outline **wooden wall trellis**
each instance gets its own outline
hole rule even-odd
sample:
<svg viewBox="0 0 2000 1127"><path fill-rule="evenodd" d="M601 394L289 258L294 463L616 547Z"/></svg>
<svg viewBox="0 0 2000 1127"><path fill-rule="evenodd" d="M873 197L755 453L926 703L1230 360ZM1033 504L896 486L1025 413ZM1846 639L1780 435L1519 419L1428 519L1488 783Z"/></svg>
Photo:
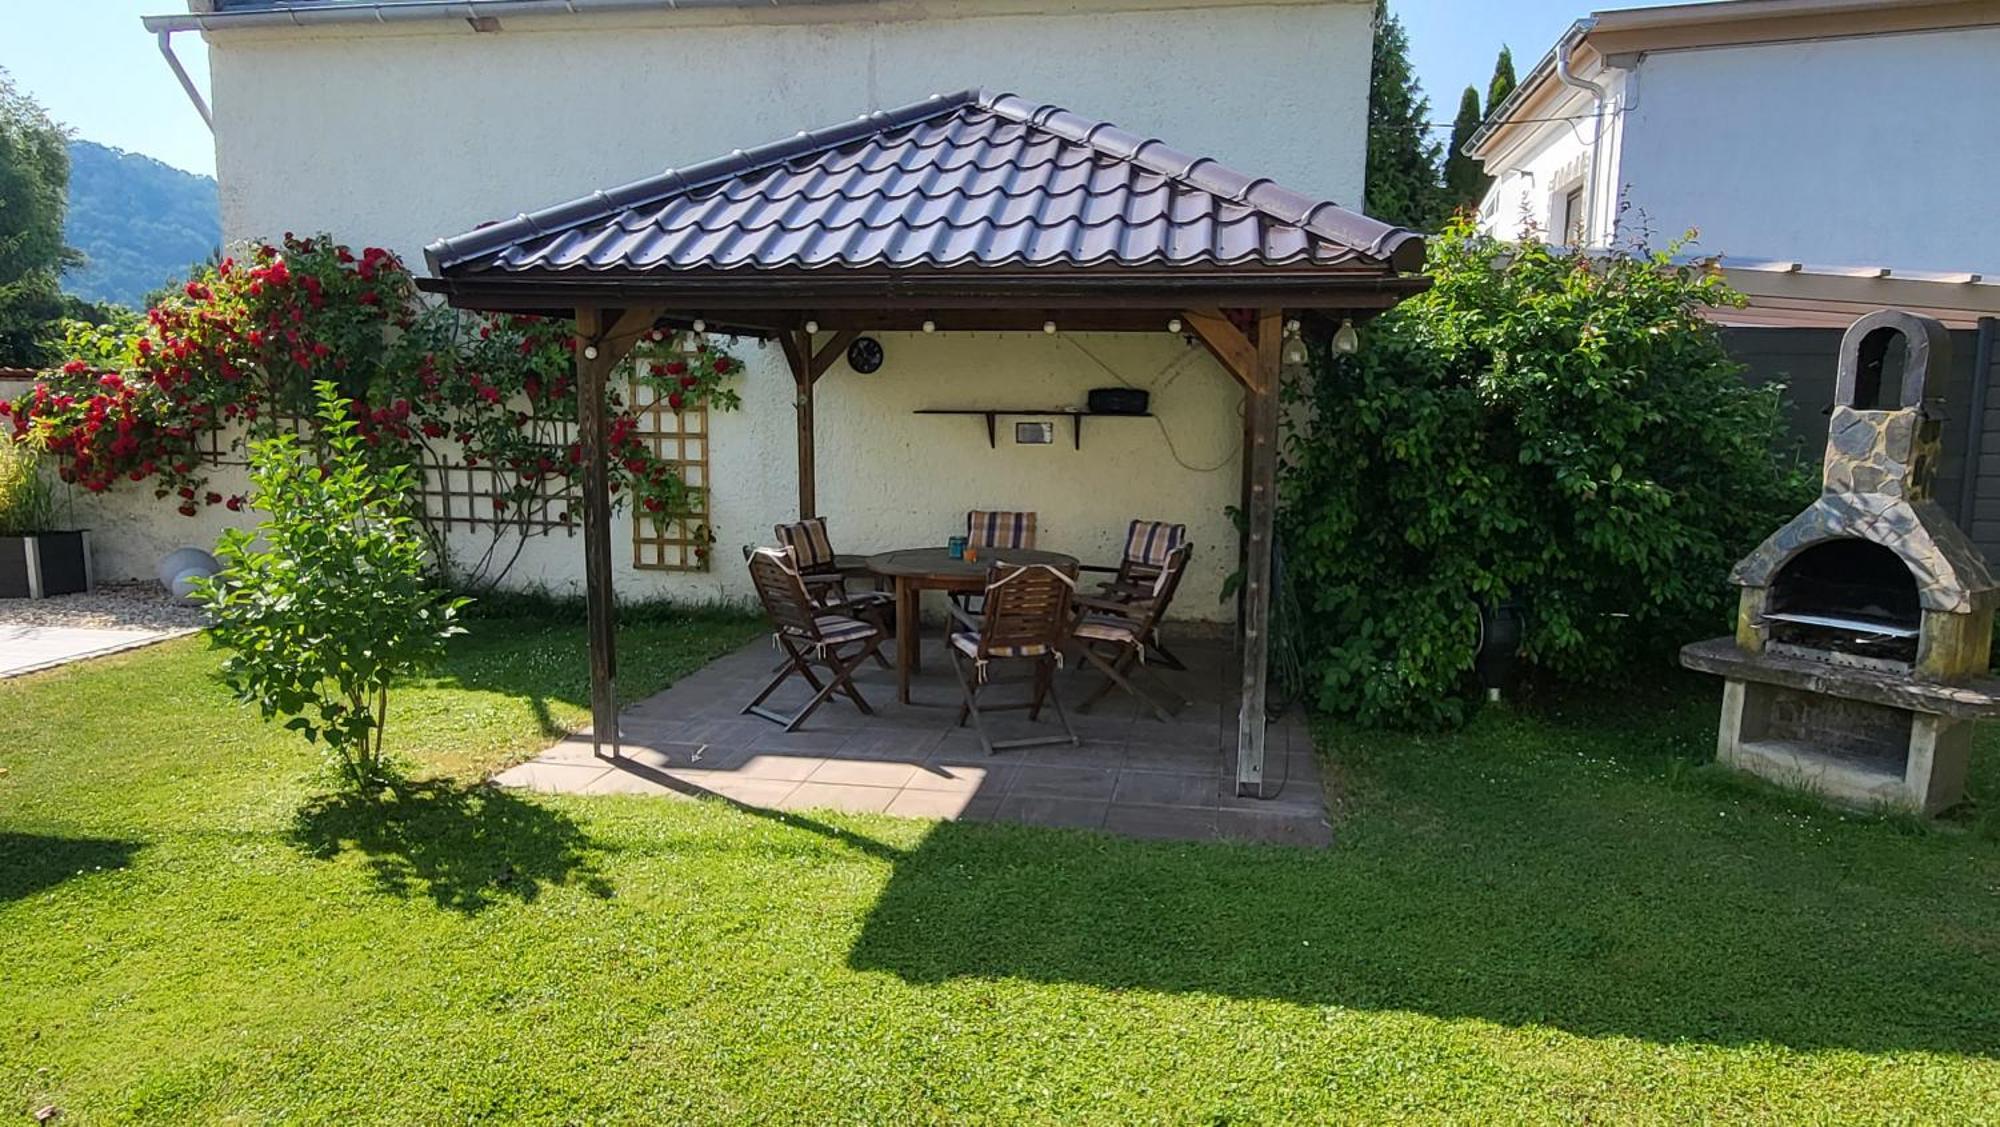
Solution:
<svg viewBox="0 0 2000 1127"><path fill-rule="evenodd" d="M689 491L689 515L660 523L641 511L632 514L634 565L635 569L705 573L709 568L714 537L709 518L709 413L705 405L675 411L657 390L636 381L631 384L631 403L638 425L635 433L656 457L675 465Z"/></svg>
<svg viewBox="0 0 2000 1127"><path fill-rule="evenodd" d="M656 456L673 464L690 490L690 514L683 518L658 523L642 511L631 512L635 569L702 573L708 570L714 536L709 521L709 413L705 405L676 412L658 391L634 380L630 385L631 402L638 425L635 433ZM511 472L485 465L465 465L460 459L426 458L422 479L422 497L428 522L441 532L503 525L527 535L541 535L560 530L574 536L580 528L580 498L577 488L565 481L557 488L548 487L525 514L512 506L506 512L494 509L493 500L506 495L514 484ZM238 442L239 427L206 430L199 438L201 460L213 466L242 466L248 463ZM550 438L546 444L552 457L562 458L575 433L573 422L539 418L534 425ZM295 433L306 433L304 418L284 420Z"/></svg>

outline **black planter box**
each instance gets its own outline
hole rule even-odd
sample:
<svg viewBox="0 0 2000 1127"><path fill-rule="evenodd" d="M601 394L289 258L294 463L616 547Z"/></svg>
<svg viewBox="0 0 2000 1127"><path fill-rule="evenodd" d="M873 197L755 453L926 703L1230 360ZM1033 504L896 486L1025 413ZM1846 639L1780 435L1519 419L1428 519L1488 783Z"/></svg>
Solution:
<svg viewBox="0 0 2000 1127"><path fill-rule="evenodd" d="M0 598L34 598L87 592L91 586L88 534L83 531L41 533L24 536L0 536Z"/></svg>

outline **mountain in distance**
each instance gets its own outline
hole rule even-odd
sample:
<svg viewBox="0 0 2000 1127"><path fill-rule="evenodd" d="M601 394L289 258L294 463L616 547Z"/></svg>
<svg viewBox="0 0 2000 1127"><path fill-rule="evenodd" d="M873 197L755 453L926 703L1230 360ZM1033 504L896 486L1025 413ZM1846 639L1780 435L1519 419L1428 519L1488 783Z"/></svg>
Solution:
<svg viewBox="0 0 2000 1127"><path fill-rule="evenodd" d="M214 178L186 172L147 156L72 138L69 144L70 171L66 242L84 254L87 262L64 273L64 291L92 301L143 309L145 295L173 279L185 277L190 267L209 258L221 245L218 187Z"/></svg>

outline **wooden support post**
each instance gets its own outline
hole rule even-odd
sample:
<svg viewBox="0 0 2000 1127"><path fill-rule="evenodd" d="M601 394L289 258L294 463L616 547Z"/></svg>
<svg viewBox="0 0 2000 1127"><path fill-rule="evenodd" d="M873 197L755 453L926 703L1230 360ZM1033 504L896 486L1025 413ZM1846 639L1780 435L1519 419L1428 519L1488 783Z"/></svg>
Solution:
<svg viewBox="0 0 2000 1127"><path fill-rule="evenodd" d="M606 386L609 367L601 341L606 336L604 310L579 307L576 318L579 346L577 354L578 434L582 457L583 527L591 688L592 740L594 752L603 756L607 742L612 756L619 755L615 689L616 669L615 614L611 575L610 534L611 511L607 463Z"/></svg>
<svg viewBox="0 0 2000 1127"><path fill-rule="evenodd" d="M1276 496L1276 474L1283 322L1281 309L1260 310L1257 325L1255 385L1247 391L1246 405L1248 445L1245 451L1249 474L1242 644L1243 683L1238 727L1237 792L1242 796L1269 797L1265 784L1266 709L1267 699Z"/></svg>
<svg viewBox="0 0 2000 1127"><path fill-rule="evenodd" d="M1243 676L1237 739L1237 793L1248 796L1271 797L1264 783L1272 565L1274 548L1280 376L1283 339L1282 309L1258 310L1254 342L1218 309L1185 311L1182 318L1245 391L1243 505L1245 524L1241 556L1244 580L1239 597L1239 634Z"/></svg>
<svg viewBox="0 0 2000 1127"><path fill-rule="evenodd" d="M818 379L841 357L859 334L852 330L837 332L827 344L815 353L811 334L802 330L780 333L780 340L795 382L796 395L797 451L799 501L799 519L804 520L817 516L816 491L814 390Z"/></svg>
<svg viewBox="0 0 2000 1127"><path fill-rule="evenodd" d="M614 758L620 753L616 695L616 618L611 556L607 384L609 375L655 319L651 310L616 311L584 306L576 310L577 348L578 439L582 456L582 499L593 749L601 756L607 743Z"/></svg>

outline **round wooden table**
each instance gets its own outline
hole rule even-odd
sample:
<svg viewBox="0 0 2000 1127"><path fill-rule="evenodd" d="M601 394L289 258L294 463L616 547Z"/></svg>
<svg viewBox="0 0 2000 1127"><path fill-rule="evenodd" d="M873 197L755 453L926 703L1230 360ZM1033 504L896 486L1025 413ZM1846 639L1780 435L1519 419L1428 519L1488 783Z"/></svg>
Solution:
<svg viewBox="0 0 2000 1127"><path fill-rule="evenodd" d="M910 685L912 674L920 670L919 605L921 591L976 592L984 589L992 563L1045 564L1073 568L1079 564L1076 558L1062 553L1032 549L981 549L975 562L953 558L945 547L894 550L869 557L865 563L870 572L895 581L899 698L903 704L911 703Z"/></svg>

